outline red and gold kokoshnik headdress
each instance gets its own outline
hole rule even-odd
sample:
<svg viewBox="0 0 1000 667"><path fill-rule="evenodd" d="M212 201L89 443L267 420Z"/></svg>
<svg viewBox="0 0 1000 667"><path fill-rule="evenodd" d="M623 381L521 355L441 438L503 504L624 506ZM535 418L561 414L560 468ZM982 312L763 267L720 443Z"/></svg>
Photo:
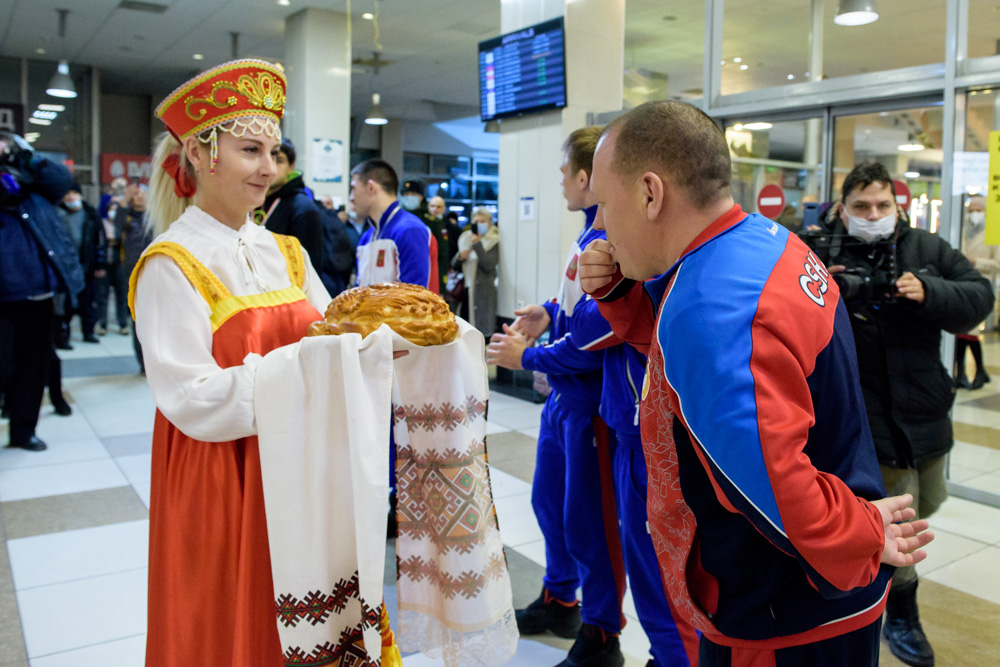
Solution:
<svg viewBox="0 0 1000 667"><path fill-rule="evenodd" d="M211 144L213 171L217 158L217 132L222 130L241 138L247 131L280 139L280 123L286 100L286 80L282 68L278 65L255 59L242 59L224 63L197 76L181 85L156 108L155 115L163 121L172 135L182 142L192 136L198 136L201 141Z"/></svg>

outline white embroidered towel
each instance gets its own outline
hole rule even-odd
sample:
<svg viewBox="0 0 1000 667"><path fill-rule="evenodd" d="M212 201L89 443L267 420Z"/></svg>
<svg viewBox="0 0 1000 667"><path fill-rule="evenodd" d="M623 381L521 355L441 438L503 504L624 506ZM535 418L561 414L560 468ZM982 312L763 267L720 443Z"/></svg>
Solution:
<svg viewBox="0 0 1000 667"><path fill-rule="evenodd" d="M485 445L485 431L488 388L482 334L460 318L458 339L446 345L427 347L412 345L394 333L394 349L408 349L410 354L395 361L396 374L393 398L395 423L398 537L397 541L399 620L397 639L402 652L419 651L431 657L443 657L447 667L496 666L508 662L516 650L518 635L513 609L511 586L491 492Z"/></svg>
<svg viewBox="0 0 1000 667"><path fill-rule="evenodd" d="M382 602L388 486L390 401L393 372L391 331L384 327L363 339L357 334L315 337L276 350L264 357L256 372L255 407L279 635L286 664L377 665L381 651L379 619Z"/></svg>

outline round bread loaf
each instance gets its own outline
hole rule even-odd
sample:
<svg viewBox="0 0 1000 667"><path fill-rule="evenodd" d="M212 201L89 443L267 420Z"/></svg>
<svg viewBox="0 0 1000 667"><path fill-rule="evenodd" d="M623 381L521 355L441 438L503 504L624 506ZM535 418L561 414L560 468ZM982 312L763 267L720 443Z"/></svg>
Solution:
<svg viewBox="0 0 1000 667"><path fill-rule="evenodd" d="M458 326L454 315L440 296L421 286L404 283L392 283L353 288L342 293L332 300L325 313L325 320L312 323L308 328L307 335L335 335L345 333L358 333L365 337L384 323L410 342L422 346L444 344L454 340L458 331Z"/></svg>

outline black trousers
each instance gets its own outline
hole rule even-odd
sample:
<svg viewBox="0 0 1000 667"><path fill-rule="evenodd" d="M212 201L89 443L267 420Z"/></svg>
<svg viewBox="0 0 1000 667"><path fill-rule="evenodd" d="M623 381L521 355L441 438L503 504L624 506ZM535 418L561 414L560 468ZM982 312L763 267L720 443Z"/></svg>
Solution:
<svg viewBox="0 0 1000 667"><path fill-rule="evenodd" d="M52 348L53 304L51 298L39 301L21 301L10 303L0 303L0 387L5 397L5 403L10 419L10 443L24 443L34 435L37 424L44 391L48 377L48 369Z"/></svg>

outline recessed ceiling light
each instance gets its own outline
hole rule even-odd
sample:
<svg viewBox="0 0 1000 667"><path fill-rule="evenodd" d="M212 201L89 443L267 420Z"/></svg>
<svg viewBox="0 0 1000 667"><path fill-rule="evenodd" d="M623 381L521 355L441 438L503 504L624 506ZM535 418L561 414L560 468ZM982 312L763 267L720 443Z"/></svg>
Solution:
<svg viewBox="0 0 1000 667"><path fill-rule="evenodd" d="M740 65L740 70L744 70L744 71L749 69L749 67L747 64L744 64Z"/></svg>
<svg viewBox="0 0 1000 667"><path fill-rule="evenodd" d="M195 60L202 60L204 59L204 55L199 53L196 53L191 57Z"/></svg>
<svg viewBox="0 0 1000 667"><path fill-rule="evenodd" d="M721 63L722 66L725 66L726 65L726 61L724 60L722 60Z"/></svg>
<svg viewBox="0 0 1000 667"><path fill-rule="evenodd" d="M36 54L43 55L46 53L46 49L40 47L35 49Z"/></svg>
<svg viewBox="0 0 1000 667"><path fill-rule="evenodd" d="M915 141L913 141L900 145L896 148L900 151L909 152L913 152L922 150L926 147L923 144Z"/></svg>
<svg viewBox="0 0 1000 667"><path fill-rule="evenodd" d="M988 94L992 92L992 90L990 89L986 89L982 91L981 90L982 94Z"/></svg>
<svg viewBox="0 0 1000 667"><path fill-rule="evenodd" d="M763 130L770 129L774 126L768 122L754 122L752 123L748 123L744 125L744 129L751 130Z"/></svg>
<svg viewBox="0 0 1000 667"><path fill-rule="evenodd" d="M276 0L277 4L281 6L287 6L290 4L290 0Z"/></svg>
<svg viewBox="0 0 1000 667"><path fill-rule="evenodd" d="M793 80L795 79L795 75L793 74L788 74L787 77L788 80Z"/></svg>
<svg viewBox="0 0 1000 667"><path fill-rule="evenodd" d="M915 171L908 171L904 173L904 177L912 179L920 177L920 173Z"/></svg>
<svg viewBox="0 0 1000 667"><path fill-rule="evenodd" d="M28 119L28 122L34 124L39 125L43 125L47 126L51 125L51 120L32 117Z"/></svg>
<svg viewBox="0 0 1000 667"><path fill-rule="evenodd" d="M374 18L374 14L369 12L366 12L362 14L362 18L366 20L373 20Z"/></svg>
<svg viewBox="0 0 1000 667"><path fill-rule="evenodd" d="M55 119L57 115L57 112L51 111L37 110L33 112L33 117L42 119L51 120Z"/></svg>
<svg viewBox="0 0 1000 667"><path fill-rule="evenodd" d="M39 104L38 107L41 110L46 111L50 111L61 112L65 110L65 106L57 104Z"/></svg>
<svg viewBox="0 0 1000 667"><path fill-rule="evenodd" d="M738 123L734 125L732 129L736 131L741 131L745 128L742 124Z"/></svg>
<svg viewBox="0 0 1000 667"><path fill-rule="evenodd" d="M732 59L734 63L740 63L742 62L742 58L740 57L735 57Z"/></svg>

